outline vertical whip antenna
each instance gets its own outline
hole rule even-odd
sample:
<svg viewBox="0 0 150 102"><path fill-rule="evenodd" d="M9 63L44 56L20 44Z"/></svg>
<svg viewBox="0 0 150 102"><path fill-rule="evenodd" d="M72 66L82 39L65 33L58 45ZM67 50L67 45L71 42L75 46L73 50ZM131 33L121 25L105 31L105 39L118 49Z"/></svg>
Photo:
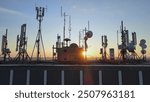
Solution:
<svg viewBox="0 0 150 102"><path fill-rule="evenodd" d="M90 22L88 20L88 32L90 29Z"/></svg>
<svg viewBox="0 0 150 102"><path fill-rule="evenodd" d="M68 28L69 32L69 39L71 39L71 16L69 16L69 30Z"/></svg>

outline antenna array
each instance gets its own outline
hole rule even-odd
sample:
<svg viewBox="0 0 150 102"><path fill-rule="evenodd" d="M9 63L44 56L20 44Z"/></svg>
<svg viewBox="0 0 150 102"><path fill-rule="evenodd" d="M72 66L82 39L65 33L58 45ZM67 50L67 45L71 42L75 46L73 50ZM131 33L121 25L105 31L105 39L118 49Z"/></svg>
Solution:
<svg viewBox="0 0 150 102"><path fill-rule="evenodd" d="M101 36L102 42L102 47L104 47L100 49L100 54L102 54L102 58L103 60L107 60L107 56L106 49L108 45L108 40L106 35L102 35L104 36Z"/></svg>
<svg viewBox="0 0 150 102"><path fill-rule="evenodd" d="M2 36L2 43L1 50L2 54L4 57L3 56L3 61L6 62L8 58L9 61L11 61L10 52L11 54L11 52L9 48L7 48L8 44L7 37L8 29L6 29L6 34Z"/></svg>
<svg viewBox="0 0 150 102"><path fill-rule="evenodd" d="M43 7L36 7L36 13L37 11L36 18L39 23L39 28L38 32L34 46L31 57L31 60L33 58L33 54L36 46L37 48L37 54L36 59L37 57L37 61L38 63L41 59L41 53L40 50L41 52L40 47L41 49L40 43L42 45L42 49L43 49L44 56L43 56L46 61L46 58L44 46L41 32L41 23L43 20L44 15L45 11L45 8Z"/></svg>
<svg viewBox="0 0 150 102"><path fill-rule="evenodd" d="M18 53L15 58L15 61L18 62L22 62L23 63L28 61L29 62L31 60L27 52L27 44L26 29L26 24L23 24L21 27L21 31L20 35L21 36L17 35L16 47L16 51L18 51Z"/></svg>
<svg viewBox="0 0 150 102"><path fill-rule="evenodd" d="M147 45L146 46L146 41L147 40L143 39L141 41L140 39L140 44L138 45L142 48L141 52L143 57L143 60L146 60L146 55L145 57Z"/></svg>
<svg viewBox="0 0 150 102"><path fill-rule="evenodd" d="M137 41L136 32L132 32L132 39L133 40L129 41L129 31L125 29L127 28L125 26L123 30L123 20L121 23L121 38L122 44L120 44L119 46L118 41L117 39L118 48L120 51L120 56L118 57L121 57L123 62L130 61L130 60L133 61L131 60L137 61L135 60L139 59L139 57L135 51L136 49Z"/></svg>

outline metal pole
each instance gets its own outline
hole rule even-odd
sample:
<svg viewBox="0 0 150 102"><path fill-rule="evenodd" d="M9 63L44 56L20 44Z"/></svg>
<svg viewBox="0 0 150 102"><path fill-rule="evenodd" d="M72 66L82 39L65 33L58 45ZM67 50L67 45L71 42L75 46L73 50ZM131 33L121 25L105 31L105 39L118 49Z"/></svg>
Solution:
<svg viewBox="0 0 150 102"><path fill-rule="evenodd" d="M125 36L124 35L123 25L123 21L121 21L121 26L122 30L121 28L122 38L122 49L121 51L122 55L122 59L124 63L126 59L125 60L126 47L124 39Z"/></svg>
<svg viewBox="0 0 150 102"><path fill-rule="evenodd" d="M7 35L8 29L6 29L6 33L5 38L6 42L5 40L4 51L4 62L6 62L6 58L7 54L6 52L7 44Z"/></svg>

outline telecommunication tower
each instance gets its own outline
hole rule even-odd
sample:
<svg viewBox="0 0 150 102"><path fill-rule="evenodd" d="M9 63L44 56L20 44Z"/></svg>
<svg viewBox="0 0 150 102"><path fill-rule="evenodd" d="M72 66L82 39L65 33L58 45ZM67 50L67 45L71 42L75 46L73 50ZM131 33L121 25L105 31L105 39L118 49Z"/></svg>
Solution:
<svg viewBox="0 0 150 102"><path fill-rule="evenodd" d="M117 35L117 42L118 48L120 51L119 57L121 58L124 63L127 62L134 62L132 61L137 62L140 58L136 52L135 50L136 50L137 41L136 32L132 32L132 39L130 42L129 37L129 30L126 30L126 27L123 26L123 20L121 23L121 43L119 46L118 41L118 32Z"/></svg>
<svg viewBox="0 0 150 102"><path fill-rule="evenodd" d="M8 43L7 38L8 29L6 29L6 34L2 36L2 43L1 50L2 54L4 57L3 56L3 61L5 62L8 61L6 60L11 61L10 53L11 53L10 49L7 47Z"/></svg>
<svg viewBox="0 0 150 102"><path fill-rule="evenodd" d="M63 33L63 40L62 45L64 45L61 47L65 47L64 46L67 47L68 47L68 43L70 43L71 39L71 16L66 14L66 12L63 13L62 8L61 6L61 17L65 18L64 19ZM69 25L68 29L69 33L69 37L67 39L66 34L66 17L69 17Z"/></svg>
<svg viewBox="0 0 150 102"><path fill-rule="evenodd" d="M39 28L36 39L32 53L31 58L32 59L35 48L36 46L37 48L37 54L36 59L37 57L37 61L38 63L41 59L41 52L39 51L41 51L40 47L41 49L41 45L43 50L44 56L43 55L45 61L46 59L46 58L44 46L42 37L41 28L41 23L43 20L44 15L45 11L45 8L43 7L36 7L36 11L37 13L36 18L39 23Z"/></svg>
<svg viewBox="0 0 150 102"><path fill-rule="evenodd" d="M25 62L29 62L31 60L27 52L27 44L26 29L26 24L23 24L21 27L21 31L20 35L21 36L17 35L16 47L16 51L18 51L18 53L15 58L15 61L24 63Z"/></svg>

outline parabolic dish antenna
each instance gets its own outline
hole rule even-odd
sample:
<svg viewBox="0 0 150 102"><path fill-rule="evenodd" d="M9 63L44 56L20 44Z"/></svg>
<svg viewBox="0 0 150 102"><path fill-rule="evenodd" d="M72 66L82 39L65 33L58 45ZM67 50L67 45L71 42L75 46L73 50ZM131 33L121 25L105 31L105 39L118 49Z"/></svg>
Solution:
<svg viewBox="0 0 150 102"><path fill-rule="evenodd" d="M146 46L145 44L141 46L142 48L146 49L147 48L147 44Z"/></svg>
<svg viewBox="0 0 150 102"><path fill-rule="evenodd" d="M127 48L129 52L134 52L135 48L135 47L133 43L129 43L128 47Z"/></svg>
<svg viewBox="0 0 150 102"><path fill-rule="evenodd" d="M145 44L146 42L145 38L144 40L143 38L140 42L140 44Z"/></svg>
<svg viewBox="0 0 150 102"><path fill-rule="evenodd" d="M86 34L87 37L90 38L93 36L93 32L92 31L88 31Z"/></svg>
<svg viewBox="0 0 150 102"><path fill-rule="evenodd" d="M142 55L143 54L146 54L146 50L141 50Z"/></svg>

